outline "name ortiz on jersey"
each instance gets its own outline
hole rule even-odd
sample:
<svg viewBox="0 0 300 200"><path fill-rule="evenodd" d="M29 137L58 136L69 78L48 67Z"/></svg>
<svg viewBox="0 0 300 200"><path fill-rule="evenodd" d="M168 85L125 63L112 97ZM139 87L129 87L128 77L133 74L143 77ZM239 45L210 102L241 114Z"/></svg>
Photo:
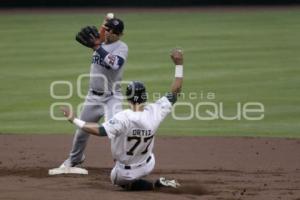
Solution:
<svg viewBox="0 0 300 200"><path fill-rule="evenodd" d="M151 134L151 130L139 129L135 129L133 130L132 131L132 136L150 136Z"/></svg>

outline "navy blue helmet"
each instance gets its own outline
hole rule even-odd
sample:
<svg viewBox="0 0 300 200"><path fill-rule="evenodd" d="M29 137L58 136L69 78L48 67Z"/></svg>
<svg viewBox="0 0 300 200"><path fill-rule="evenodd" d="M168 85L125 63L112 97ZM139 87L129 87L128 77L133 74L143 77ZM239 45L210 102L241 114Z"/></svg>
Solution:
<svg viewBox="0 0 300 200"><path fill-rule="evenodd" d="M148 100L147 99L146 89L143 83L139 81L132 81L127 87L126 92L127 100L132 103L135 104L139 104L144 103Z"/></svg>
<svg viewBox="0 0 300 200"><path fill-rule="evenodd" d="M106 21L108 22L105 23L105 27L108 29L114 31L112 32L118 35L122 34L124 29L124 25L123 21L117 18L113 18Z"/></svg>

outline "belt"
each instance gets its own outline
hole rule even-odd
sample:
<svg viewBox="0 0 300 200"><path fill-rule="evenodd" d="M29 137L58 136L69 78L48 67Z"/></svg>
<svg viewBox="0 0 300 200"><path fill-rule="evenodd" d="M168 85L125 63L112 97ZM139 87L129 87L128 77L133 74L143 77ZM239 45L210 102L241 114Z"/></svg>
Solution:
<svg viewBox="0 0 300 200"><path fill-rule="evenodd" d="M91 90L91 93L98 96L103 96L104 94L108 94L113 95L113 92L109 92L105 93L106 92L100 92L93 90Z"/></svg>
<svg viewBox="0 0 300 200"><path fill-rule="evenodd" d="M149 163L149 162L152 158L152 156L149 156L146 161L146 162L141 164L135 165L121 165L124 169L128 170L140 167L147 163Z"/></svg>

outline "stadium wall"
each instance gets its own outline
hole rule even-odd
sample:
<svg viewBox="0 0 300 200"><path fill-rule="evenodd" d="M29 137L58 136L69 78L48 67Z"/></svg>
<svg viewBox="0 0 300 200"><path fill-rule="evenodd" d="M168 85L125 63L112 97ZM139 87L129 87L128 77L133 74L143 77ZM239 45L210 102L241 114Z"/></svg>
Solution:
<svg viewBox="0 0 300 200"><path fill-rule="evenodd" d="M27 1L21 0L0 0L0 8L11 7L91 7L95 6L100 7L157 7L167 7L190 6L203 6L226 5L230 6L237 5L289 5L300 4L300 0L149 0L145 1L137 0L91 0L25 0Z"/></svg>

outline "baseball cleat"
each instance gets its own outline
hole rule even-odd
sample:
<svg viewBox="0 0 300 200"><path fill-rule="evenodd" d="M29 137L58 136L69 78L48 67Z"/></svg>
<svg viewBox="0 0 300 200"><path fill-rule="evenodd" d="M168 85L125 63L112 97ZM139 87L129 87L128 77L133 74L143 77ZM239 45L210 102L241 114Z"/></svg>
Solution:
<svg viewBox="0 0 300 200"><path fill-rule="evenodd" d="M59 167L59 168L74 167L82 167L82 165L81 165L85 160L85 156L84 154L80 162L72 163L71 164L70 158L69 158L62 163Z"/></svg>
<svg viewBox="0 0 300 200"><path fill-rule="evenodd" d="M79 163L71 163L67 161L66 161L60 165L59 168L65 168L78 167L82 167L82 165L80 165L84 162L83 161Z"/></svg>
<svg viewBox="0 0 300 200"><path fill-rule="evenodd" d="M181 185L175 180L167 180L166 178L162 177L160 178L159 179L159 183L163 186L168 187L177 188Z"/></svg>

